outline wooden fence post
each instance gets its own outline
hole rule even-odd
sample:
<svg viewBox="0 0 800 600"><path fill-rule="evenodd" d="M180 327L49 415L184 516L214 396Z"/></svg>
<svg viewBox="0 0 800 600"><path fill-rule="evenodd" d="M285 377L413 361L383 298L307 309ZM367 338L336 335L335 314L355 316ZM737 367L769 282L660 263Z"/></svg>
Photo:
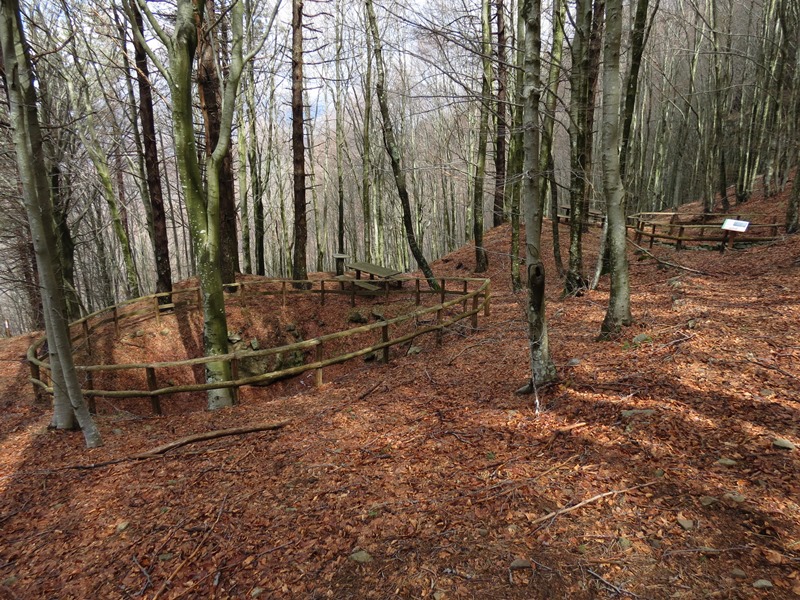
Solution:
<svg viewBox="0 0 800 600"><path fill-rule="evenodd" d="M239 360L235 357L230 360L231 376L234 381L239 379ZM233 395L233 401L234 405L239 405L239 387L235 385L232 389Z"/></svg>
<svg viewBox="0 0 800 600"><path fill-rule="evenodd" d="M320 367L315 370L315 383L317 388L322 387L323 383L323 369L324 368ZM316 362L322 362L323 358L323 345L320 341L316 348L315 357Z"/></svg>
<svg viewBox="0 0 800 600"><path fill-rule="evenodd" d="M419 306L421 302L420 301L420 282L419 278L416 279L415 294L415 302L416 306Z"/></svg>
<svg viewBox="0 0 800 600"><path fill-rule="evenodd" d="M151 392L157 389L157 382L155 370L153 367L146 367L146 373L148 388ZM155 414L162 415L162 411L159 396L155 395L151 395L151 405Z"/></svg>
<svg viewBox="0 0 800 600"><path fill-rule="evenodd" d="M652 249L654 244L655 237L657 224L653 222L652 226L652 230L651 232L650 239L649 248Z"/></svg>
<svg viewBox="0 0 800 600"><path fill-rule="evenodd" d="M446 295L446 279L442 278L441 281L441 301L442 305L445 301Z"/></svg>
<svg viewBox="0 0 800 600"><path fill-rule="evenodd" d="M325 304L325 282L326 281L322 280L320 281L321 291L320 295L321 301L321 305L324 306Z"/></svg>
<svg viewBox="0 0 800 600"><path fill-rule="evenodd" d="M120 334L119 322L119 318L117 306L115 305L112 309L112 313L114 324L115 333L115 337L118 338Z"/></svg>
<svg viewBox="0 0 800 600"><path fill-rule="evenodd" d="M389 326L387 322L382 327L381 339L383 343L388 343L389 339ZM382 350L383 356L383 363L388 365L389 359L389 346L385 346Z"/></svg>
<svg viewBox="0 0 800 600"><path fill-rule="evenodd" d="M89 328L88 321L84 319L82 322L82 328L84 336L86 342L87 352L90 356L92 353L92 348Z"/></svg>
<svg viewBox="0 0 800 600"><path fill-rule="evenodd" d="M490 314L491 294L491 284L489 280L487 282L484 294L484 316L489 318Z"/></svg>
<svg viewBox="0 0 800 600"><path fill-rule="evenodd" d="M679 228L678 237L675 244L676 250L681 250L683 238L684 231L684 227L680 226Z"/></svg>
<svg viewBox="0 0 800 600"><path fill-rule="evenodd" d="M32 382L34 397L36 403L44 403L44 392L41 387L37 384ZM31 361L30 366L31 378L41 381L41 373L39 365L32 362Z"/></svg>
<svg viewBox="0 0 800 600"><path fill-rule="evenodd" d="M96 402L94 394L85 394L87 401L88 409L91 414L96 414ZM94 384L92 371L86 371L86 384L89 390L94 390Z"/></svg>
<svg viewBox="0 0 800 600"><path fill-rule="evenodd" d="M466 297L468 293L468 283L465 279L463 282L463 295L465 296L463 302L462 311L466 311L467 307L467 299Z"/></svg>

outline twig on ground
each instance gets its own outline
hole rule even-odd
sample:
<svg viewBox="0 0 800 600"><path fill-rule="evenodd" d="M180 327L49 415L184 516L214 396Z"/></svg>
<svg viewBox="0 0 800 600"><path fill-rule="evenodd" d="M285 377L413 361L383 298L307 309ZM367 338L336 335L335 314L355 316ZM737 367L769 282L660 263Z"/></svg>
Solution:
<svg viewBox="0 0 800 600"><path fill-rule="evenodd" d="M280 422L213 431L187 436L138 454L93 464L85 465L72 465L56 470L70 470L74 469L85 470L122 463L122 462L142 460L160 456L171 450L193 443L225 437L279 429L287 425L291 420L285 420Z"/></svg>
<svg viewBox="0 0 800 600"><path fill-rule="evenodd" d="M671 267L687 271L688 272L711 277L715 277L715 275L678 264L663 260L657 257L651 252L628 239L629 243L655 260L660 264Z"/></svg>
<svg viewBox="0 0 800 600"><path fill-rule="evenodd" d="M579 503L550 513L529 523L532 527L541 523L558 517L578 509L605 497L625 493L653 485L658 482L654 480L646 483L619 490L614 490L596 495Z"/></svg>
<svg viewBox="0 0 800 600"><path fill-rule="evenodd" d="M746 358L745 360L750 363L755 364L767 369L773 370L785 376L795 380L800 379L799 377L782 369L779 367L765 363L755 359Z"/></svg>
<svg viewBox="0 0 800 600"><path fill-rule="evenodd" d="M159 590L157 591L152 600L158 600L159 596L163 593L186 564L194 558L205 543L219 521L223 512L226 500L227 500L227 495L226 493L222 500L215 520L204 536L197 545L192 553L178 565L164 582ZM182 593L172 599L174 600L182 595Z"/></svg>
<svg viewBox="0 0 800 600"><path fill-rule="evenodd" d="M379 381L358 396L358 400L363 400L373 392L380 386L385 382L383 381Z"/></svg>
<svg viewBox="0 0 800 600"><path fill-rule="evenodd" d="M132 557L134 563L143 574L146 580L144 585L139 593L140 596L144 594L148 587L152 586L152 580L149 573L141 564L138 560L134 554Z"/></svg>
<svg viewBox="0 0 800 600"><path fill-rule="evenodd" d="M639 598L638 595L623 588L619 586L613 584L591 569L587 569L587 572L598 579L605 585L611 589L615 592L620 595L627 595L634 598Z"/></svg>

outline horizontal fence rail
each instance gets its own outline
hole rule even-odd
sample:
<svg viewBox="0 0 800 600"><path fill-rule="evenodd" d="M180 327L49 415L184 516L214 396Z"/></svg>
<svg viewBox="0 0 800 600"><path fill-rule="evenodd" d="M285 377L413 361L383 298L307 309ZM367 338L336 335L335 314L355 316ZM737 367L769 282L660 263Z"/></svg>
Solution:
<svg viewBox="0 0 800 600"><path fill-rule="evenodd" d="M262 384L311 371L316 371L315 384L322 385L322 372L324 368L370 354L381 352L384 364L389 361L389 349L393 346L411 341L420 335L436 332L440 344L443 330L469 317L472 330L477 329L479 313L490 316L491 283L489 279L469 278L437 278L440 290L422 288L423 278L395 278L381 283L385 288L378 293L347 288L347 282L339 279L249 281L226 285L226 292L237 292L241 303L251 294L280 296L284 306L289 295L318 295L323 306L327 295L348 295L353 305L357 296L413 294L416 306L420 307L422 295L439 295L438 304L418 308L410 313L283 346L259 350L241 350L221 355L173 361L100 365L96 364L76 365L76 370L83 375L88 388L83 390L93 411L95 397L124 398L143 397L150 398L153 411L161 415L160 397L172 394ZM74 351L83 347L91 358L93 348L92 333L113 322L115 336L119 337L125 322L154 319L159 323L163 312L182 306L199 308L201 304L200 288L191 287L132 299L94 312L69 324ZM226 381L160 386L159 381L166 381L163 372L168 369L190 368L218 362L230 363L233 378ZM294 352L314 350L312 362L247 377L239 377L239 364L244 360ZM31 372L30 378L37 400L43 400L44 394L53 394L52 386L48 384L50 366L48 361L37 357L47 339L42 337L29 347L27 357ZM93 384L96 374L136 370L143 373L148 389L98 389ZM326 345L338 340L375 331L379 336L375 343L333 356L325 357L323 352ZM409 320L414 320L414 330L392 337L390 332ZM447 317L444 312L460 305L462 310ZM434 319L420 327L419 319L429 315ZM145 304L128 311L122 310L136 304ZM413 289L405 288L406 283L413 285Z"/></svg>
<svg viewBox="0 0 800 600"><path fill-rule="evenodd" d="M780 238L781 230L785 229L776 218L757 214L703 213L649 212L628 216L628 229L633 232L635 243L640 244L643 238L649 238L649 248L653 247L655 241L659 240L674 246L678 250L693 244L716 244L720 251L733 246L735 242L750 243L770 242ZM746 220L749 224L746 232L737 232L720 229L725 219Z"/></svg>

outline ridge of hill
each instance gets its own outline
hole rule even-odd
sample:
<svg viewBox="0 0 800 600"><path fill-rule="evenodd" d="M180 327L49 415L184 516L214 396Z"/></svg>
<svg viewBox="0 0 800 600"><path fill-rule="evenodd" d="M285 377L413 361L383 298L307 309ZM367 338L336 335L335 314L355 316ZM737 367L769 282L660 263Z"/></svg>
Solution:
<svg viewBox="0 0 800 600"><path fill-rule="evenodd" d="M159 418L115 402L97 419L107 445L86 451L79 435L47 430L48 411L34 405L22 356L33 336L0 341L2 410L0 426L0 598L437 598L597 598L629 595L644 598L789 598L800 594L800 510L797 479L800 451L776 447L776 440L799 444L800 236L723 254L655 246L654 258L631 252L633 324L616 342L595 342L605 310L608 282L578 298L561 298L551 254L547 252L549 341L561 380L540 395L545 411L535 414L531 397L513 394L529 374L523 295L510 291L508 225L486 232L493 292L492 314L473 335L450 331L441 346L424 337L417 356L397 356L387 365L354 363L331 376L320 390L300 378L275 393L250 387L240 407L211 413L196 410ZM290 418L285 429L195 443L157 458L86 469L68 468L126 457L193 433ZM471 275L475 249L467 246L432 264L437 276ZM746 206L750 212L780 211L786 198L753 198ZM586 266L593 265L598 231L586 233Z"/></svg>

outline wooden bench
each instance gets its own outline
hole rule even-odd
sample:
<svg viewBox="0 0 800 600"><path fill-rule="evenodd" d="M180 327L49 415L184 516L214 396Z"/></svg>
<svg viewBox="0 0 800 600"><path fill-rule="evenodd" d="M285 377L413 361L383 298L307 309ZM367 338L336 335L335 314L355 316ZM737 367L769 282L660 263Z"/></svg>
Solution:
<svg viewBox="0 0 800 600"><path fill-rule="evenodd" d="M362 262L354 262L345 264L347 268L356 272L356 280L361 280L361 272L369 274L370 280L374 280L376 277L382 280L394 280L397 275L401 274L401 271L394 269L384 267L367 262L360 261Z"/></svg>
<svg viewBox="0 0 800 600"><path fill-rule="evenodd" d="M363 280L355 279L348 275L344 274L335 277L335 279L339 281L343 289L345 283L350 283L355 286L357 286L367 291L376 292L380 290L379 286L375 285Z"/></svg>

